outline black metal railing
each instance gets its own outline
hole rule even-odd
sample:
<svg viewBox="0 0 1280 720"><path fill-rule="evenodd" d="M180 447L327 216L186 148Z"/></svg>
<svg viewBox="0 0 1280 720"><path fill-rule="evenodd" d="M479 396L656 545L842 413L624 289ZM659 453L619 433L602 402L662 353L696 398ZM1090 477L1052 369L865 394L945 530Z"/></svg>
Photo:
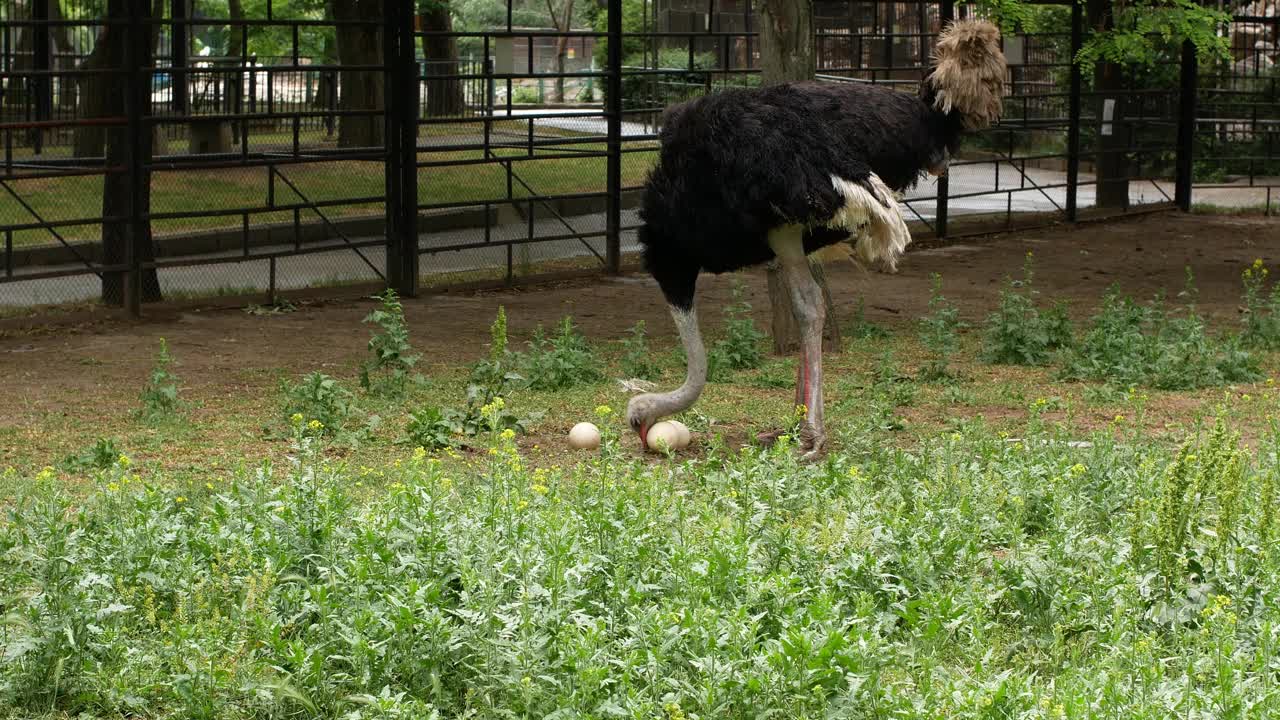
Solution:
<svg viewBox="0 0 1280 720"><path fill-rule="evenodd" d="M73 13L54 19L47 0L0 1L1 137L5 147L0 183L0 306L99 299L138 312L144 301L190 294L266 292L329 284L378 282L412 295L420 286L475 281L513 282L523 276L555 270L617 272L635 243L637 193L653 160L663 107L703 93L758 84L759 40L750 4L719 14L715 2L687 12L668 0L639 0L639 13L614 0L606 20L564 28L518 26L512 16L485 30L432 29L406 0L387 0L382 18L191 18L185 1L174 0L158 18L144 0L122 0L128 14L108 19ZM1099 91L1072 61L1085 33L1079 4L1063 4L1052 31L1005 38L1011 68L1003 122L969 140L947 177L923 182L903 200L917 231L941 237L1189 204L1191 177L1218 161L1258 182L1276 159L1275 77L1198 67L1172 55L1159 71L1171 81L1147 82L1136 72L1120 90ZM815 19L819 80L826 82L877 82L913 93L924 75L940 23L969 9L947 2L821 1Z"/></svg>

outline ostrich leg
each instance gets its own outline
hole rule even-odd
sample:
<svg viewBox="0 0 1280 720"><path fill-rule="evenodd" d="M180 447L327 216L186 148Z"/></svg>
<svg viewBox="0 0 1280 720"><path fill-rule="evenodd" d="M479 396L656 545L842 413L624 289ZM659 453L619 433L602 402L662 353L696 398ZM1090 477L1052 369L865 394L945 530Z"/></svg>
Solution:
<svg viewBox="0 0 1280 720"><path fill-rule="evenodd" d="M814 278L803 249L802 230L799 226L789 226L772 231L769 239L770 245L781 264L790 286L792 305L801 336L801 356L798 371L797 396L806 409L806 419L801 441L807 459L815 458L823 452L826 440L823 417L822 372L822 341L825 310L821 288Z"/></svg>

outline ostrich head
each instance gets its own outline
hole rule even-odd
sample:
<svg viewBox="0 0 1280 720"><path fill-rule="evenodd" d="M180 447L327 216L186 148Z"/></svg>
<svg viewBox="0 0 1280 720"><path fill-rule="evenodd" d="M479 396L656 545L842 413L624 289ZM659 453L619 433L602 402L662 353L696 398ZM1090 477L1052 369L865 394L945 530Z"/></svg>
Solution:
<svg viewBox="0 0 1280 720"><path fill-rule="evenodd" d="M988 127L999 119L1002 109L1002 101L1006 71L1006 62L1000 46L1000 31L994 24L983 20L960 20L952 23L940 33L934 52L933 68L924 81L923 93L936 110L944 113L957 112L965 130L978 130Z"/></svg>
<svg viewBox="0 0 1280 720"><path fill-rule="evenodd" d="M650 427L667 414L664 394L646 393L632 397L628 403L627 412L627 421L629 425L639 436L643 447L648 450L647 435Z"/></svg>

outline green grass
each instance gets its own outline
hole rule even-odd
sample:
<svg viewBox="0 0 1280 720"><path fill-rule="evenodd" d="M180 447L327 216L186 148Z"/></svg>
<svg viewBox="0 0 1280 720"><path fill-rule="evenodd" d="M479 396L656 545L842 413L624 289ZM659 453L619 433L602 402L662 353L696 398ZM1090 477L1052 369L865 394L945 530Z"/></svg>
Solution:
<svg viewBox="0 0 1280 720"><path fill-rule="evenodd" d="M559 469L533 469L513 443L494 436L489 451L460 466L404 452L376 471L326 460L323 445L305 429L295 430L293 462L209 469L173 480L123 460L97 476L86 495L68 495L49 472L24 479L0 534L0 577L6 611L0 693L9 716L276 717L653 717L967 717L1264 717L1280 708L1273 682L1280 566L1273 551L1274 455L1241 453L1201 436L1194 461L1138 431L1110 428L1088 435L1089 448L1067 443L1082 438L1032 418L1012 443L979 421L902 449L878 426L856 419L841 428L842 450L820 465L798 466L790 449L733 451L714 443L697 459L641 463L615 445ZM1181 472L1192 480L1191 493L1164 479Z"/></svg>
<svg viewBox="0 0 1280 720"><path fill-rule="evenodd" d="M1274 519L1280 451L1275 380L1180 392L1056 381L1054 368L985 365L979 329L957 334L944 381L918 381L927 356L911 325L879 330L859 320L859 339L827 359L827 416L835 450L821 463L800 465L788 443L766 450L744 441L759 429L789 425L794 359L766 358L759 368L726 373L682 419L697 433L694 448L671 459L639 454L619 415L624 399L610 380L509 393L509 411L548 410L527 436L482 435L473 448L427 456L400 442L409 410L463 402L468 373L459 360L422 347L425 384L410 383L396 400L357 392L361 353L324 369L351 390L353 440L286 417L278 381L298 378L300 368L248 367L213 383L181 388L179 416L152 422L133 415L138 388L100 387L74 407L0 427L0 537L0 718L54 717L237 718L759 718L1068 718L1267 717L1280 710L1275 674L1280 582ZM597 420L607 437L599 453L572 453L562 443L569 424ZM670 340L650 343L660 386L674 387L682 370ZM625 344L596 342L593 349L606 378L620 377ZM1260 369L1274 379L1280 354L1260 352ZM103 447L118 448L126 457L99 469Z"/></svg>

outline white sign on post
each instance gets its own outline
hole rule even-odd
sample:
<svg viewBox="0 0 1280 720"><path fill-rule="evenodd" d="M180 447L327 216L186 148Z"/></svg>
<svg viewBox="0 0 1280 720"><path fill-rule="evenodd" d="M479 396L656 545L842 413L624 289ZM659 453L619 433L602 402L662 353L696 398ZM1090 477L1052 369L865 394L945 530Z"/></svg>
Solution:
<svg viewBox="0 0 1280 720"><path fill-rule="evenodd" d="M1115 99L1109 98L1104 100L1103 105L1102 122L1100 130L1101 135L1105 136L1109 136L1113 134L1113 127L1112 122L1114 118L1115 104Z"/></svg>

